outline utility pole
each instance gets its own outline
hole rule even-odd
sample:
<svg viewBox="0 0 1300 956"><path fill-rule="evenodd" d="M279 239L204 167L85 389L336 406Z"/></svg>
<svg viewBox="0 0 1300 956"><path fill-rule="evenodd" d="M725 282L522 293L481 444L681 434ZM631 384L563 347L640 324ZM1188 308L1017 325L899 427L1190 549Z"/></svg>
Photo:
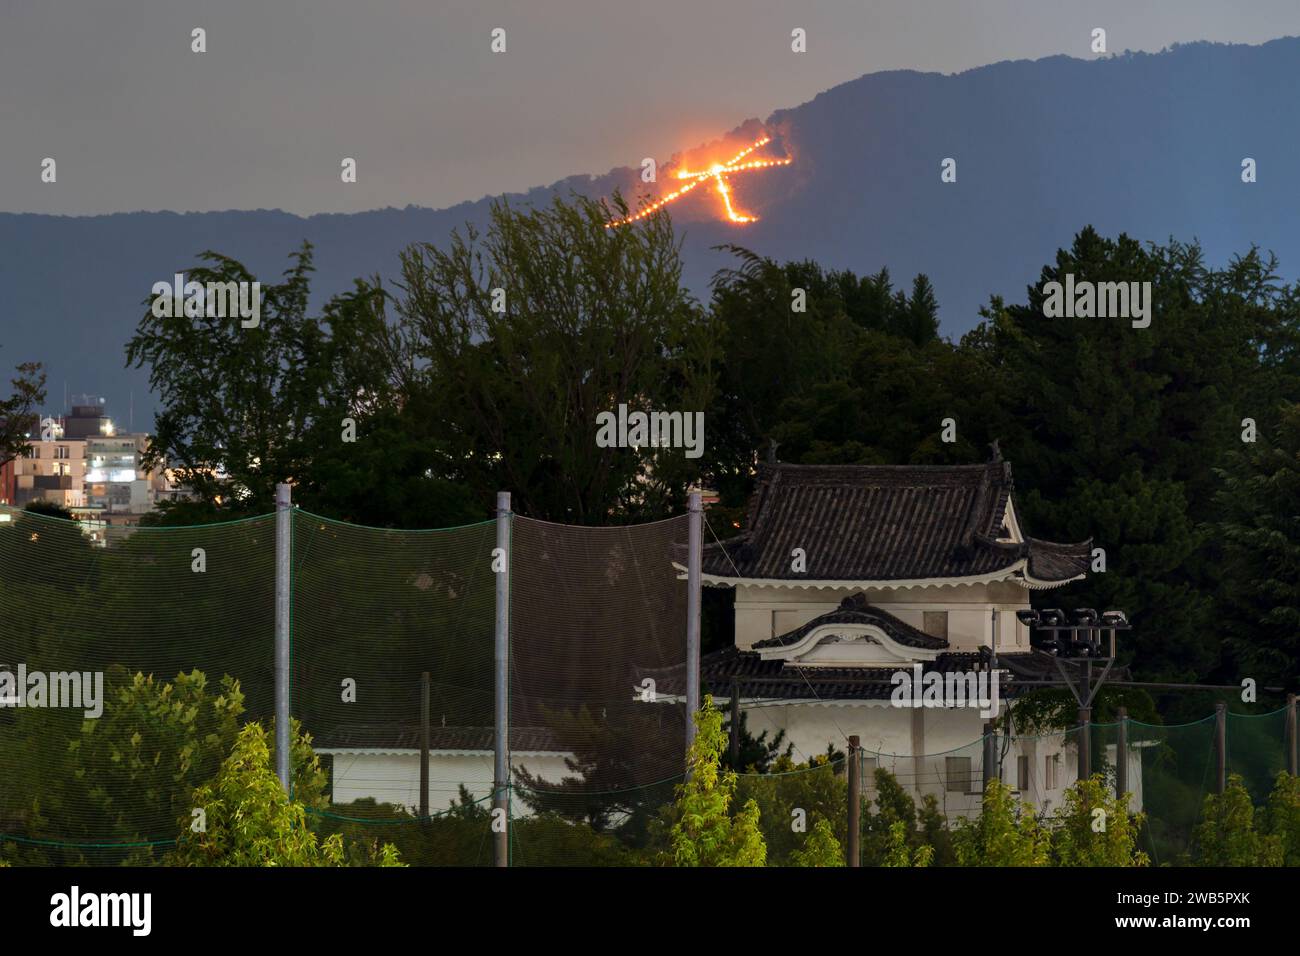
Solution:
<svg viewBox="0 0 1300 956"><path fill-rule="evenodd" d="M983 789L987 792L990 782L996 779L1000 779L1000 771L998 765L998 743L994 721L990 720L985 723L983 738Z"/></svg>
<svg viewBox="0 0 1300 956"><path fill-rule="evenodd" d="M276 486L276 587L275 610L275 667L274 676L276 732L275 739L277 775L286 793L292 795L291 780L290 674L291 662L290 652L291 632L292 520L291 485L279 482Z"/></svg>
<svg viewBox="0 0 1300 956"><path fill-rule="evenodd" d="M730 765L733 770L740 772L739 761L741 712L738 680L733 678L731 686L731 698L730 709L731 715L730 738Z"/></svg>
<svg viewBox="0 0 1300 956"><path fill-rule="evenodd" d="M509 753L508 698L509 616L511 552L511 494L503 491L497 494L496 537L496 556L502 560L502 569L496 573L495 603L494 681L495 717L493 803L494 862L497 867L509 866Z"/></svg>
<svg viewBox="0 0 1300 956"><path fill-rule="evenodd" d="M1128 713L1126 707L1121 706L1117 708L1118 716L1118 726L1116 748L1116 798L1122 801L1125 810L1128 810L1128 795L1129 791L1128 780L1129 759L1128 754Z"/></svg>
<svg viewBox="0 0 1300 956"><path fill-rule="evenodd" d="M1077 774L1080 781L1088 779L1091 775L1091 717L1092 713L1090 707L1079 707L1078 712L1078 719L1080 723L1078 745L1078 761Z"/></svg>
<svg viewBox="0 0 1300 956"><path fill-rule="evenodd" d="M1216 793L1221 794L1226 790L1226 706L1224 702L1217 702L1215 706L1215 746L1216 768Z"/></svg>
<svg viewBox="0 0 1300 956"><path fill-rule="evenodd" d="M419 816L423 819L429 818L429 770L430 748L430 674L426 671L421 674L421 706L420 729L421 734Z"/></svg>
<svg viewBox="0 0 1300 956"><path fill-rule="evenodd" d="M689 495L688 530L688 594L686 652L686 749L688 754L696 735L695 716L700 706L700 636L702 533L703 516L700 491L691 491Z"/></svg>
<svg viewBox="0 0 1300 956"><path fill-rule="evenodd" d="M1293 776L1300 774L1297 765L1297 756L1298 752L1297 743L1297 695L1293 693L1287 695L1286 716L1287 739L1286 754L1288 772Z"/></svg>
<svg viewBox="0 0 1300 956"><path fill-rule="evenodd" d="M849 867L860 867L860 825L861 803L861 756L858 735L852 735L848 737L849 747L847 766L848 782L848 825L846 862Z"/></svg>

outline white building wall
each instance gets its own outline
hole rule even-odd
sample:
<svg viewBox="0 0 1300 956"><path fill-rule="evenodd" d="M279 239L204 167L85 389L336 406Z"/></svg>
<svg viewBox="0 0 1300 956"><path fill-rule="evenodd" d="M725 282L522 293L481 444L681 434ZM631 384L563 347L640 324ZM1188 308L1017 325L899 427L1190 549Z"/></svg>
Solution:
<svg viewBox="0 0 1300 956"><path fill-rule="evenodd" d="M746 726L753 736L767 730L769 741L784 729L786 744L794 744L794 760L802 762L824 753L832 743L840 752L847 751L847 737L857 734L866 759L891 772L919 805L925 794L934 795L941 810L952 819L978 813L982 794L984 720L976 708L905 708L891 706L888 701L824 703L816 702L771 703L746 706ZM1001 753L1001 780L1040 810L1054 811L1062 805L1065 790L1077 780L1077 750L1064 733L1018 738ZM949 788L949 758L969 758L970 784L959 791ZM1141 756L1131 753L1129 775L1133 811L1141 810ZM1025 788L1019 777L1021 755L1027 758ZM1055 772L1048 771L1047 760L1055 761ZM1113 747L1107 759L1113 763Z"/></svg>
<svg viewBox="0 0 1300 956"><path fill-rule="evenodd" d="M318 753L333 755L333 804L340 805L368 797L379 802L400 805L415 814L419 808L420 750L375 750L356 748L333 749L321 748ZM474 800L485 800L491 796L493 777L493 755L491 751L436 752L431 752L429 765L430 813L446 811L458 800L460 783L467 788ZM513 755L512 765L556 784L566 776L572 776L565 763L566 753L530 753ZM517 816L528 815L529 810L522 800L514 800L511 812Z"/></svg>
<svg viewBox="0 0 1300 956"><path fill-rule="evenodd" d="M735 590L736 644L741 650L751 649L756 642L784 634L825 613L835 610L844 598L863 592L868 602L923 630L925 611L947 611L950 651L973 651L993 644L993 609L999 609L998 648L1002 650L1029 650L1029 630L1016 619L1014 611L1029 608L1029 591L1011 580L983 584L897 589L865 589L853 587L815 589L781 586L737 586Z"/></svg>

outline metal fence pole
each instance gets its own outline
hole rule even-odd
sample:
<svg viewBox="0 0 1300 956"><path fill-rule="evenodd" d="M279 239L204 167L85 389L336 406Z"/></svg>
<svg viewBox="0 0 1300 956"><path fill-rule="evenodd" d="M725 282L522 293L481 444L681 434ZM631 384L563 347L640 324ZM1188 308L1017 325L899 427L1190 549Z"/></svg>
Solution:
<svg viewBox="0 0 1300 956"><path fill-rule="evenodd" d="M1126 707L1121 706L1117 708L1118 720L1116 748L1116 798L1122 802L1126 811L1128 807L1128 715Z"/></svg>
<svg viewBox="0 0 1300 956"><path fill-rule="evenodd" d="M509 492L497 492L496 547L502 559L502 570L496 574L495 609L495 720L493 801L494 859L495 867L509 866L509 800L508 683L510 571L512 562L510 547L511 496Z"/></svg>
<svg viewBox="0 0 1300 956"><path fill-rule="evenodd" d="M848 737L849 747L847 766L848 784L848 829L846 845L846 862L848 867L860 867L861 760L859 738L856 734Z"/></svg>
<svg viewBox="0 0 1300 956"><path fill-rule="evenodd" d="M983 744L983 789L987 792L990 781L1001 778L998 766L998 748L997 737L994 727L994 722L990 720L984 725Z"/></svg>
<svg viewBox="0 0 1300 956"><path fill-rule="evenodd" d="M1215 706L1215 744L1216 766L1216 793L1221 794L1226 790L1226 704L1218 701Z"/></svg>
<svg viewBox="0 0 1300 956"><path fill-rule="evenodd" d="M419 814L421 818L429 818L429 771L430 749L430 674L426 671L421 674L421 737Z"/></svg>
<svg viewBox="0 0 1300 956"><path fill-rule="evenodd" d="M700 706L700 636L702 533L703 517L700 491L689 492L688 547L688 596L686 646L686 746L688 753L695 738L696 731L694 717Z"/></svg>
<svg viewBox="0 0 1300 956"><path fill-rule="evenodd" d="M1077 710L1080 726L1078 744L1078 760L1077 775L1079 780L1087 780L1091 775L1091 707L1082 707Z"/></svg>
<svg viewBox="0 0 1300 956"><path fill-rule="evenodd" d="M1286 724L1287 735L1286 742L1286 756L1288 773L1294 776L1300 773L1297 766L1298 751L1297 742L1298 732L1297 717L1297 695L1293 693L1287 695Z"/></svg>
<svg viewBox="0 0 1300 956"><path fill-rule="evenodd" d="M741 710L738 680L733 678L731 686L731 720L729 746L730 744L730 767L739 773L742 769L739 765L740 757Z"/></svg>
<svg viewBox="0 0 1300 956"><path fill-rule="evenodd" d="M277 775L286 792L291 793L290 677L292 534L291 485L279 482L276 486L276 592L275 615L275 678L274 683L276 728L275 739Z"/></svg>

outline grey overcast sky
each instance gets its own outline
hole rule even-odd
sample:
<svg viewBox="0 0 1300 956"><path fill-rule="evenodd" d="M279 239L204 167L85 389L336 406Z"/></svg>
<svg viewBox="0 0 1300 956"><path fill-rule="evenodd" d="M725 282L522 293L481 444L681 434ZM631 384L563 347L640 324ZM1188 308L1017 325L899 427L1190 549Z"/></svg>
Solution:
<svg viewBox="0 0 1300 956"><path fill-rule="evenodd" d="M438 207L657 158L713 138L744 120L804 102L827 88L867 73L893 69L952 72L1003 60L1062 54L1090 58L1090 30L1105 27L1110 51L1159 49L1179 41L1256 42L1300 33L1300 0L797 0L260 0L5 0L0 6L0 211L84 215L119 211L281 208L295 213L342 212L411 204ZM339 182L342 157L358 160L358 183ZM191 29L207 29L207 53L191 53ZM56 158L58 183L41 183L41 161ZM790 52L791 30L807 30L807 53ZM491 53L491 30L506 30L507 52Z"/></svg>

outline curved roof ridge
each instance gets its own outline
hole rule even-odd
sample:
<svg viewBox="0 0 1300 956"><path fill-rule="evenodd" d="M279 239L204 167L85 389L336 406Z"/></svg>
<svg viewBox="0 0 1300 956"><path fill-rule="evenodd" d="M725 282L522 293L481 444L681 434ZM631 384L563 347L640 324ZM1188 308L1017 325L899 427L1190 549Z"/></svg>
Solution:
<svg viewBox="0 0 1300 956"><path fill-rule="evenodd" d="M892 639L906 646L931 650L943 650L950 646L946 639L933 636L907 623L880 607L869 603L864 593L858 592L843 599L836 609L824 613L787 633L757 642L753 645L754 649L792 646L800 641L815 629L825 626L839 624L871 624L879 627Z"/></svg>

